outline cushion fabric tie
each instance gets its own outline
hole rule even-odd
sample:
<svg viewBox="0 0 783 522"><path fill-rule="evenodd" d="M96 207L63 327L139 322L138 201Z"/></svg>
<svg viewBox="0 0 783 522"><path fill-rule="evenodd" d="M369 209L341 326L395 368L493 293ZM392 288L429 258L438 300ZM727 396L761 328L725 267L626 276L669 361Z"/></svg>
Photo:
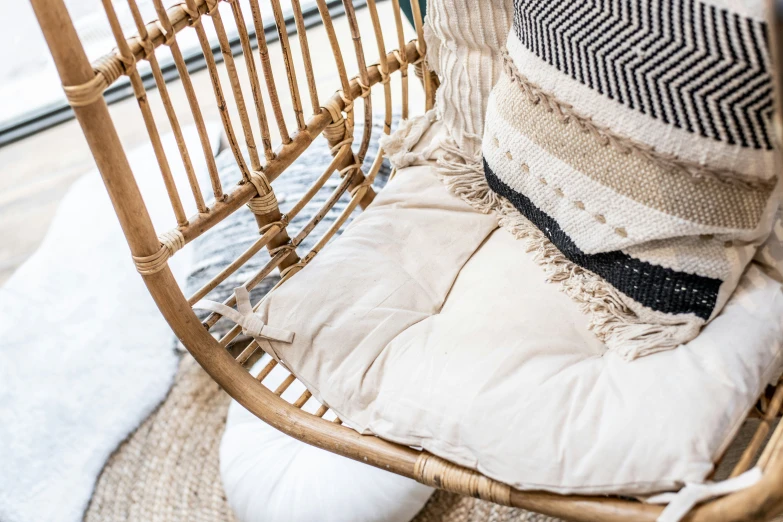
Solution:
<svg viewBox="0 0 783 522"><path fill-rule="evenodd" d="M647 503L660 504L668 503L668 505L657 519L657 522L679 522L700 502L739 491L752 486L762 478L761 468L755 467L742 474L721 482L699 483L688 483L678 492L663 493L646 499Z"/></svg>
<svg viewBox="0 0 783 522"><path fill-rule="evenodd" d="M245 287L237 287L235 291L237 306L236 310L224 304L208 300L202 300L193 305L194 309L207 310L222 315L242 327L243 334L251 336L262 345L267 345L262 340L272 340L287 343L292 343L294 338L294 332L272 327L265 324L259 316L255 314L249 300L249 293Z"/></svg>

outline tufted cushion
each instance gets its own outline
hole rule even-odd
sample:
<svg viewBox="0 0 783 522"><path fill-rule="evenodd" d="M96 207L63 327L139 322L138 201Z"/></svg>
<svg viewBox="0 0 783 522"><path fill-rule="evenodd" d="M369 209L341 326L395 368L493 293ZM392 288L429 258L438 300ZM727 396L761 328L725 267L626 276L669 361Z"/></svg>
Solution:
<svg viewBox="0 0 783 522"><path fill-rule="evenodd" d="M697 339L677 349L629 362L608 349L588 330L587 319L572 300L547 281L523 242L497 227L496 217L475 212L440 183L432 165L400 169L396 176L345 232L295 277L263 300L259 311L268 325L296 332L293 344L272 342L273 355L294 372L317 398L332 408L349 427L404 444L419 447L520 488L562 492L639 494L676 488L685 481L702 481L712 469L712 461L728 443L761 390L780 373L783 306L782 287L756 264L749 266L731 302Z"/></svg>
<svg viewBox="0 0 783 522"><path fill-rule="evenodd" d="M677 346L695 337L705 323L716 317L736 286L745 267L769 233L778 203L771 128L772 98L769 55L761 0L731 4L716 0L614 1L598 5L583 1L555 0L550 7L560 13L554 18L534 0L516 0L513 26L508 39L504 70L489 99L483 149L485 174L490 187L547 236L540 243L556 247L540 259L549 270L574 273L566 278L572 296L582 301L600 338L630 358Z"/></svg>

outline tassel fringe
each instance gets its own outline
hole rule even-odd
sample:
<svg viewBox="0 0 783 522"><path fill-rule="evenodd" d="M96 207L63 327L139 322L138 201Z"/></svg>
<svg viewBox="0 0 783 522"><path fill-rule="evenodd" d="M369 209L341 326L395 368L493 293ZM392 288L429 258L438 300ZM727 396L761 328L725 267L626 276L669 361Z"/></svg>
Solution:
<svg viewBox="0 0 783 522"><path fill-rule="evenodd" d="M465 155L455 141L449 137L439 137L429 146L417 152L412 150L435 120L434 110L425 115L405 121L395 133L383 139L381 145L392 164L398 168L437 160L436 174L449 190L476 210L486 214L497 213L499 226L526 243L527 252L533 253L535 261L544 269L549 281L559 284L560 289L580 306L581 311L589 316L589 328L608 348L627 360L674 348L696 336L701 325L698 321L670 324L657 324L646 321L629 308L618 291L597 275L568 260L546 236L517 210L509 201L493 192L488 186L484 173L480 155L473 157Z"/></svg>

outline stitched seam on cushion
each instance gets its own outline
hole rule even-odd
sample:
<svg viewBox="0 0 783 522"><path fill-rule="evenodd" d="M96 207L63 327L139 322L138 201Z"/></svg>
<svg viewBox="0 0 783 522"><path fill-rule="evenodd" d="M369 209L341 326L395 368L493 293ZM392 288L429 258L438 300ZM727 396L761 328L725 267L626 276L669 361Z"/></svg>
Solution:
<svg viewBox="0 0 783 522"><path fill-rule="evenodd" d="M684 484L684 479L675 479L668 476L657 480L601 484L586 486L559 485L550 483L522 482L520 488L529 489L560 490L588 491L600 489L619 488L634 486L649 486L667 484ZM431 437L405 437L383 436L382 439L409 446L418 446L429 452L426 444L432 442L436 444L429 444L430 447L436 446L460 449L466 449L466 446L455 446L447 441ZM495 475L488 473L484 467L480 465L473 451L469 452L474 463L473 468L479 472L494 480L505 483ZM683 461L687 464L703 465L711 462L690 461ZM447 460L449 459L431 452L435 455ZM469 468L472 466L457 463Z"/></svg>
<svg viewBox="0 0 783 522"><path fill-rule="evenodd" d="M465 267L471 260L476 254L486 243L494 233L496 231L500 228L498 223L482 240L471 254L467 258L458 271L456 276L453 280L439 309L434 315L440 315L444 306L450 295L458 278Z"/></svg>
<svg viewBox="0 0 783 522"><path fill-rule="evenodd" d="M432 313L420 312L425 316L397 332L391 340L384 346L367 366L362 373L357 384L361 385L364 381L366 376L372 369L377 359L383 355L389 347L400 335L424 321L440 314L445 303L452 290L457 279L464 268L476 253L486 242L498 227L497 225L489 231L460 266L451 282L448 289L440 300L436 310ZM410 281L415 283L422 291L428 297L432 298L433 302L437 302L424 286L419 283L418 279L413 278L405 268L403 264L398 264L399 268L405 273L407 277L406 281L393 290L383 299L371 308L366 311L363 317L380 306L401 288ZM328 387L332 390L332 379L329 379ZM376 395L373 400L378 399Z"/></svg>
<svg viewBox="0 0 783 522"><path fill-rule="evenodd" d="M362 382L367 373L371 370L376 361L388 348L390 344L406 331L420 323L434 316L439 315L456 281L464 267L476 253L485 243L492 233L498 229L498 225L495 225L481 240L467 257L456 272L447 291L441 299L436 311L432 313L418 312L425 316L397 332L391 340L381 349L373 360L368 364L358 382ZM389 294L365 312L362 317L376 309L385 302L401 288L410 282L414 282L421 291L435 302L436 301L427 289L419 283L417 279L412 277L402 264L397 265L406 276L406 280L389 292ZM354 426L362 426L346 418L335 408L329 405L329 408L333 410L341 419L345 423L357 431L362 432L366 430L366 425L360 430ZM327 390L335 389L332 385L332 378L330 378L327 384L322 387ZM308 389L310 388L305 381L296 375L305 385ZM319 393L317 397L322 403L329 404L322 400ZM465 211L478 214L471 208Z"/></svg>

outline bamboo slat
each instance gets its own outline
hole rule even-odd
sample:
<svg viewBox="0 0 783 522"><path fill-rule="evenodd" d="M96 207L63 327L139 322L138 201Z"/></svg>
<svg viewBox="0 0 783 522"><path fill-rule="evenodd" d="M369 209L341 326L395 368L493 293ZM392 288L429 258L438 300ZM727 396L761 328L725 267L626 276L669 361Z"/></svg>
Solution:
<svg viewBox="0 0 783 522"><path fill-rule="evenodd" d="M300 396L293 404L294 407L298 408L302 408L306 402L310 399L312 395L309 391L310 390L305 390Z"/></svg>
<svg viewBox="0 0 783 522"><path fill-rule="evenodd" d="M227 103L223 91L216 62L212 53L210 42L203 26L203 15L201 15L193 25L203 53L212 85L216 104L219 111L226 139L244 179L248 181L250 174L243 155L241 146L236 136L229 112ZM221 44L221 51L225 53L227 44L225 40ZM201 5L204 13L208 12L205 0ZM215 215L214 208L209 214L210 217ZM188 4L197 0L187 0ZM223 203L227 203L227 198L223 198ZM188 235L183 232L188 242ZM216 207L222 202L217 202ZM197 12L201 13L201 8Z"/></svg>
<svg viewBox="0 0 783 522"><path fill-rule="evenodd" d="M239 117L247 151L250 157L250 164L253 171L259 171L262 167L248 113L237 69L234 58L218 6L218 0L206 0L210 7L207 13L211 19L215 30L223 57L223 61L233 93L234 101ZM248 172L245 180L250 180Z"/></svg>
<svg viewBox="0 0 783 522"><path fill-rule="evenodd" d="M176 39L176 30L171 21L169 12L165 10L162 0L152 0L162 29L164 33L164 41L168 45L187 98L192 116L197 130L208 171L214 197L218 201L223 198L223 191L216 165L209 136L208 136L203 116L189 72L180 48ZM187 0L182 8L189 17L188 24L192 26L200 24L200 14L193 0ZM153 43L149 31L145 31L148 43Z"/></svg>
<svg viewBox="0 0 783 522"><path fill-rule="evenodd" d="M359 84L361 88L361 97L364 101L364 124L362 130L362 139L358 150L356 164L362 165L370 141L372 126L372 112L371 84L368 77L362 41L357 19L352 0L342 0L348 21L354 46L354 50L359 70Z"/></svg>
<svg viewBox="0 0 783 522"><path fill-rule="evenodd" d="M762 446L771 429L772 422L778 415L783 404L783 386L778 386L758 427L747 447L746 447L739 460L731 472L730 477L736 477L749 469Z"/></svg>
<svg viewBox="0 0 783 522"><path fill-rule="evenodd" d="M173 178L170 166L164 150L154 117L151 111L143 83L136 67L137 58L130 50L111 0L101 0L118 47L118 58L124 65L125 74L129 77L151 141L156 158L160 167L164 182L177 222L178 227L184 226L188 223L179 193ZM145 53L150 51L145 49Z"/></svg>
<svg viewBox="0 0 783 522"><path fill-rule="evenodd" d="M268 93L283 144L290 143L291 139L289 135L283 114L272 69L268 48L265 37L259 36L264 34L264 24L261 11L257 0L250 0L251 11L258 42L258 49L263 70Z"/></svg>
<svg viewBox="0 0 783 522"><path fill-rule="evenodd" d="M401 101L402 120L408 119L408 68L407 53L402 53L395 49L395 56L400 65ZM399 4L399 0L392 0L393 9L397 39L398 49L400 50L405 48L405 38L401 10Z"/></svg>
<svg viewBox="0 0 783 522"><path fill-rule="evenodd" d="M274 394L278 396L278 397L282 395L296 379L293 374L289 374L277 388L275 389Z"/></svg>
<svg viewBox="0 0 783 522"><path fill-rule="evenodd" d="M266 159L270 160L274 158L274 154L272 146L272 142L266 115L266 111L261 93L261 89L245 21L239 1L232 1L230 3L239 35L249 79L261 136L262 145ZM258 34L260 39L265 39L263 30Z"/></svg>
<svg viewBox="0 0 783 522"><path fill-rule="evenodd" d="M291 4L296 26L305 68L307 83L313 111L313 115L317 114L321 111L315 80L307 34L300 2L300 0L291 0Z"/></svg>
<svg viewBox="0 0 783 522"><path fill-rule="evenodd" d="M184 138L175 110L159 65L140 12L135 0L127 0L138 32L137 38L140 45L148 50L146 58L151 67L170 125L173 131L193 196L199 213L205 213L207 209ZM214 165L214 158L209 150L208 156ZM175 43L173 32L171 32L172 39Z"/></svg>
<svg viewBox="0 0 783 522"><path fill-rule="evenodd" d="M306 127L304 116L292 54L284 17L282 11L279 0L271 0L271 4L277 29L287 76L294 111L298 129L302 131Z"/></svg>

